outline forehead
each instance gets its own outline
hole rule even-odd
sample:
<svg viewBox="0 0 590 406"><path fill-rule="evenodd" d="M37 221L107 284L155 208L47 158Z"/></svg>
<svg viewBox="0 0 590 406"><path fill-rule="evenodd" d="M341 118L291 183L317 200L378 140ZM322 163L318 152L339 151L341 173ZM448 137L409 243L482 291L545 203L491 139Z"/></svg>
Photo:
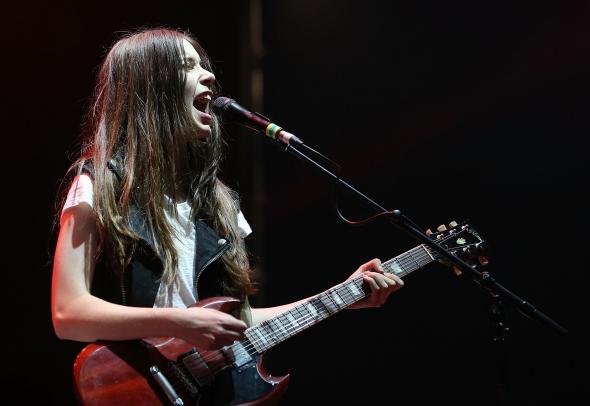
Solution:
<svg viewBox="0 0 590 406"><path fill-rule="evenodd" d="M186 58L187 59L193 59L199 62L200 58L200 57L198 53L193 46L189 41L183 38L182 41L182 47L183 47Z"/></svg>

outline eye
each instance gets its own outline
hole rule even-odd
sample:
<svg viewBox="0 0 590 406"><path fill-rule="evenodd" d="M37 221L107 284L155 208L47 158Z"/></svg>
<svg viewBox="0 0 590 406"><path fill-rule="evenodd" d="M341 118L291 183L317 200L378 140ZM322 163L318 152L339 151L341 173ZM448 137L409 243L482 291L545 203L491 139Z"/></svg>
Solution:
<svg viewBox="0 0 590 406"><path fill-rule="evenodd" d="M195 67L199 66L199 64L196 60L192 58L189 58L185 60L183 64L183 68L187 70L187 71L195 69Z"/></svg>

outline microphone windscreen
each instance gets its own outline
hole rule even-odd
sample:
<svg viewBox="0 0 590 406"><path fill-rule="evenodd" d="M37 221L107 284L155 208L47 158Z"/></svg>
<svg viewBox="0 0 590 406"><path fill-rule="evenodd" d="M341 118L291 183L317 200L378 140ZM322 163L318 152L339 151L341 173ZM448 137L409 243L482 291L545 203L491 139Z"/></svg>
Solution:
<svg viewBox="0 0 590 406"><path fill-rule="evenodd" d="M213 103L213 111L218 114L222 114L226 111L228 106L233 100L229 98L225 97L217 97Z"/></svg>

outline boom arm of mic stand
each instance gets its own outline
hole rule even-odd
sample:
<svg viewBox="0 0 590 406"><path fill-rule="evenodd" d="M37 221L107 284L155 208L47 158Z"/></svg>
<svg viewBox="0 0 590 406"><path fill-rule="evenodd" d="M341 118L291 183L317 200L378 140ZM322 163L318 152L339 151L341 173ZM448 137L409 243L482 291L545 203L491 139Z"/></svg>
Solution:
<svg viewBox="0 0 590 406"><path fill-rule="evenodd" d="M416 224L399 210L393 210L391 216L387 217L389 222L399 227L404 231L442 256L466 274L471 275L474 280L489 289L510 300L517 309L527 316L538 319L560 333L567 334L568 330L547 316L530 303L522 299L512 292L501 285L487 273L481 273L469 265L464 261L442 247L424 233L420 229ZM380 212L386 212L386 209L332 172L290 144L286 144L280 141L274 140L279 144L284 147L284 151L290 153L325 174L360 198L365 203Z"/></svg>

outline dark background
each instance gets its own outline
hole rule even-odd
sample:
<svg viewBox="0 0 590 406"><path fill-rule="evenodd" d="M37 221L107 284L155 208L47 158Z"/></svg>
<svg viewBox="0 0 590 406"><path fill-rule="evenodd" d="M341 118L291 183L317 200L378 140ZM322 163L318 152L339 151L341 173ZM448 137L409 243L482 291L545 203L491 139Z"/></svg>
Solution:
<svg viewBox="0 0 590 406"><path fill-rule="evenodd" d="M493 248L489 270L500 283L570 330L564 336L506 306L506 321L511 330L506 341L508 390L514 405L565 404L587 393L583 330L587 328L586 255L588 144L589 5L587 1L331 1L262 1L264 113L342 165L342 176L388 209L398 208L424 228L469 218ZM212 58L225 95L237 98L243 93L239 72L245 65L242 33L248 5L238 2L169 1L165 2L22 2L3 5L3 159L5 254L4 324L5 346L4 384L26 404L71 405L71 369L80 344L58 341L52 330L49 309L51 270L53 204L58 184L76 150L77 135L99 62L120 31L157 25L189 29L198 36ZM291 384L282 404L461 404L495 404L496 363L487 295L467 277L458 277L439 263L406 277L406 286L379 309L346 311L267 353L267 368L276 375L291 373ZM342 224L334 214L330 181L267 141L228 125L229 152L222 177L241 193L243 210L256 232L249 239L263 292L253 300L257 306L278 305L317 293L345 279L358 265L374 257L390 259L417 244L410 236L381 220L356 229ZM346 214L356 219L370 214L354 197L344 195L341 202ZM250 174L257 173L264 182L253 188Z"/></svg>

